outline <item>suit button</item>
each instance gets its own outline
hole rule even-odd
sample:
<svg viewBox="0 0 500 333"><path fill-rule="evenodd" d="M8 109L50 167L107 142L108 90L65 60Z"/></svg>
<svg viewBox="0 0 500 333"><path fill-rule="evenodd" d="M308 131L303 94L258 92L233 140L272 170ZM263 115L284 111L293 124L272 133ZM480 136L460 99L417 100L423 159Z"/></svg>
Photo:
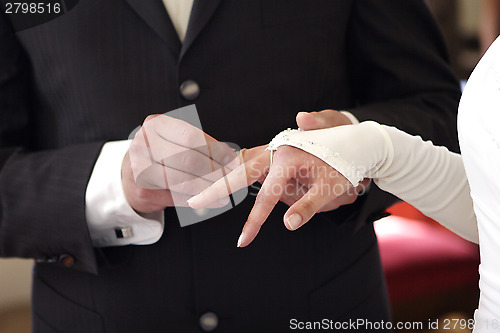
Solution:
<svg viewBox="0 0 500 333"><path fill-rule="evenodd" d="M75 260L73 256L66 254L62 254L64 255L59 256L59 263L68 268L73 266L75 262Z"/></svg>
<svg viewBox="0 0 500 333"><path fill-rule="evenodd" d="M192 80L186 80L181 84L180 88L180 92L183 97L187 100L191 101L197 99L200 94L200 88L197 82L196 82Z"/></svg>
<svg viewBox="0 0 500 333"><path fill-rule="evenodd" d="M199 322L201 327L204 331L213 331L218 325L218 318L215 313L211 312L208 312L203 314L200 318Z"/></svg>

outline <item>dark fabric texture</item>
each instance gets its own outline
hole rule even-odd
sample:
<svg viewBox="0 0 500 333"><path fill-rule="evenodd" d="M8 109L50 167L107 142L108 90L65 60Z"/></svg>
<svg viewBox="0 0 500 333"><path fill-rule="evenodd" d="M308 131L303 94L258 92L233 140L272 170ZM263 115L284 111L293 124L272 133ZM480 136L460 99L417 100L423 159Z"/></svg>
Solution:
<svg viewBox="0 0 500 333"><path fill-rule="evenodd" d="M199 316L210 310L220 318L217 332L288 332L290 319L309 320L325 317L336 321L360 317L389 320L387 299L372 223L396 199L373 186L369 193L337 211L319 214L299 231L289 232L284 228L282 218L287 206L279 204L249 248L236 249L236 241L254 200L255 190L240 206L210 220L181 229L174 210L167 209L164 236L154 245L93 249L85 221L85 189L103 142L123 139L150 114L163 113L195 102L205 131L216 138L246 147L264 144L284 128L295 127L296 112L329 109L349 110L361 120L370 119L391 125L456 150L456 111L461 90L448 65L445 46L424 1L360 0L210 0L195 0L185 43L181 44L160 0L81 0L73 10L47 23L15 33L4 13L0 18L0 256L36 258L33 298L34 332L197 332ZM202 92L194 102L182 99L178 87L187 79L197 81ZM73 268L62 267L56 259L64 253L75 257Z"/></svg>

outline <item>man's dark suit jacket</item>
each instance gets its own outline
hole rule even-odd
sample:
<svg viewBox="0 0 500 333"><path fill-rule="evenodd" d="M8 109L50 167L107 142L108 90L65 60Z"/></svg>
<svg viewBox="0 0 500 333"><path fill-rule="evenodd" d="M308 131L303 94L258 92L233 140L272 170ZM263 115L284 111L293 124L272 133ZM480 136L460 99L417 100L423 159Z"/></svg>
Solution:
<svg viewBox="0 0 500 333"><path fill-rule="evenodd" d="M456 149L456 112L460 91L447 63L444 43L432 18L422 1L364 0L195 0L185 42L181 45L161 0L81 0L75 8L55 20L15 33L7 16L0 15L0 256L36 258L33 287L33 323L35 332L195 332L201 329L197 321L205 312L213 312L218 318L217 332L287 332L290 319L341 321L351 319L387 320L389 316L386 292L372 223L394 199L374 187L353 204L318 216L294 233L285 229L282 219L286 206L279 203L250 247L237 249L235 243L253 203L252 195L236 208L210 220L181 229L174 210L168 209L163 237L154 245L93 249L85 221L85 188L104 141L123 139L150 114L163 113L195 102L205 131L216 138L246 147L264 144L284 128L295 127L295 113L330 108L350 111L360 120L373 119ZM199 98L189 102L181 96L179 87L186 80L195 80L201 88ZM76 258L73 267L65 267L60 260L65 254Z"/></svg>

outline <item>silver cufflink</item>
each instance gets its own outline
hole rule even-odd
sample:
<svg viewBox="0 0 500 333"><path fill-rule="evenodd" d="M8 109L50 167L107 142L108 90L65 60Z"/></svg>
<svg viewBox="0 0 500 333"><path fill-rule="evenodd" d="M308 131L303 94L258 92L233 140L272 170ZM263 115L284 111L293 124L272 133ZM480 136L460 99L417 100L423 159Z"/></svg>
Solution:
<svg viewBox="0 0 500 333"><path fill-rule="evenodd" d="M114 229L115 233L115 234L118 239L129 238L133 236L133 232L131 227L118 227Z"/></svg>

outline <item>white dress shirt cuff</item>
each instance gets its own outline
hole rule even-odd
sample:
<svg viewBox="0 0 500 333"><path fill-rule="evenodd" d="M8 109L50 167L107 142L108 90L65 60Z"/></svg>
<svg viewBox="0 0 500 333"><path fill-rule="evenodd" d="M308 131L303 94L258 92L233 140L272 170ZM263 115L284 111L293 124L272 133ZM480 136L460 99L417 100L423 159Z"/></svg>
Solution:
<svg viewBox="0 0 500 333"><path fill-rule="evenodd" d="M160 239L164 228L164 211L142 216L136 213L128 203L122 186L121 173L122 161L128 150L131 140L108 142L103 146L89 181L86 192L86 219L92 242L95 247L119 246L132 244L139 245L145 245L154 243Z"/></svg>

